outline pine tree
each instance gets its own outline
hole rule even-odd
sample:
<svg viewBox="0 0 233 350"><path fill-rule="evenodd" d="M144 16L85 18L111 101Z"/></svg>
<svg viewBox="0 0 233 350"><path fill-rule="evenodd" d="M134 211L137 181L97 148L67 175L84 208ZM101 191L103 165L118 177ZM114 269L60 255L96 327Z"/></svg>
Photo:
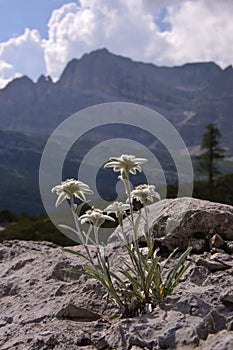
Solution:
<svg viewBox="0 0 233 350"><path fill-rule="evenodd" d="M205 151L197 157L198 162L197 171L204 174L208 175L208 182L210 187L212 187L214 177L220 173L216 164L219 159L223 159L224 157L225 150L219 146L221 135L220 131L211 123L206 126L206 132L204 133L201 145L201 150Z"/></svg>

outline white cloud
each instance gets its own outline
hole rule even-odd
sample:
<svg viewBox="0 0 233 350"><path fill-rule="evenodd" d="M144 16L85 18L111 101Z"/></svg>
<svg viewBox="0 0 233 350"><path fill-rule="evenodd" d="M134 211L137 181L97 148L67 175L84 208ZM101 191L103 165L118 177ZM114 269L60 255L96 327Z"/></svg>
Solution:
<svg viewBox="0 0 233 350"><path fill-rule="evenodd" d="M153 16L145 11L141 1L125 0L112 1L102 0L88 1L84 0L80 0L80 6L74 3L65 5L61 8L54 11L49 23L49 40L45 42L45 46L46 60L49 73L55 76L60 74L65 64L69 60L75 57L79 57L85 53L101 47L107 47L110 51L131 57L140 60L151 60L155 58L155 53L151 54L151 46L153 45L162 47L163 43L160 38L160 34L153 20Z"/></svg>
<svg viewBox="0 0 233 350"><path fill-rule="evenodd" d="M26 28L24 34L15 38L12 38L6 42L0 44L0 87L5 86L8 82L14 78L22 75L26 75L33 79L37 79L39 75L46 72L46 69L44 57L44 51L41 40L40 36L37 30L30 30Z"/></svg>
<svg viewBox="0 0 233 350"><path fill-rule="evenodd" d="M66 4L58 9L54 10L48 24L48 39L41 39L37 30L26 29L24 34L16 38L11 39L5 43L0 43L0 86L19 74L26 74L35 80L41 73L50 74L55 80L59 77L68 61L75 57L79 58L85 53L96 49L105 47L114 53L122 55L146 62L152 62L159 65L178 65L189 62L198 61L214 61L224 67L232 63L233 51L233 22L231 16L233 9L233 0L227 0L132 0L74 0L74 2ZM168 22L168 30L161 31L158 25L160 20Z"/></svg>
<svg viewBox="0 0 233 350"><path fill-rule="evenodd" d="M16 78L17 76L17 75L14 71L14 69L12 65L2 60L0 60L0 88L5 86L6 84L12 80L12 78Z"/></svg>
<svg viewBox="0 0 233 350"><path fill-rule="evenodd" d="M233 51L233 38L232 34L233 28L232 16L233 2L226 0L219 1L207 0L198 0L194 1L185 1L177 10L177 7L169 6L167 20L171 23L172 31L163 33L164 39L169 45L161 58L169 65L182 64L186 62L201 61L214 61L223 67L232 63Z"/></svg>

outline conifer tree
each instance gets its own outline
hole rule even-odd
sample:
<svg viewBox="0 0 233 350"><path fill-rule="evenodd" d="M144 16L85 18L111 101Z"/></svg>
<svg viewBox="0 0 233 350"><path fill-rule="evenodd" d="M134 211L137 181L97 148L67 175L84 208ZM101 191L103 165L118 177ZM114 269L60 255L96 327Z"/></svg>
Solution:
<svg viewBox="0 0 233 350"><path fill-rule="evenodd" d="M217 127L216 128L212 122L206 126L206 132L204 133L201 145L201 150L203 151L200 155L196 157L198 161L197 171L204 174L208 176L208 182L211 188L213 183L214 177L220 173L217 166L217 161L224 158L225 150L219 146L221 134Z"/></svg>

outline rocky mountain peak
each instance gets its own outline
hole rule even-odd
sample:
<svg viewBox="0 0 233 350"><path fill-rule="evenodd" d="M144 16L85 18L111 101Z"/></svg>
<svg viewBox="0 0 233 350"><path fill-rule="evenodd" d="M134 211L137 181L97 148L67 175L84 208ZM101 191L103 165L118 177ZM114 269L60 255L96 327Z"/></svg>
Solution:
<svg viewBox="0 0 233 350"><path fill-rule="evenodd" d="M230 72L231 74L233 70L233 66L231 65L227 66L224 70L224 72L228 72L229 73Z"/></svg>
<svg viewBox="0 0 233 350"><path fill-rule="evenodd" d="M9 92L14 91L12 90L17 90L21 91L22 88L24 92L26 89L30 89L33 88L35 84L30 78L26 76L21 76L23 77L16 78L7 85L2 91ZM0 91L1 93L1 89Z"/></svg>
<svg viewBox="0 0 233 350"><path fill-rule="evenodd" d="M36 84L29 78L27 76L23 76L15 79L7 85L4 89L0 90L0 105L4 111L5 104L10 105L15 104L20 105L23 101L27 101L27 103L31 103L32 100L34 95L35 91ZM1 114L0 116L0 121L1 119ZM1 120L0 123L1 125Z"/></svg>
<svg viewBox="0 0 233 350"><path fill-rule="evenodd" d="M212 79L210 79L207 89L207 93L213 95L219 99L222 96L232 96L233 98L233 69L231 65L229 66L223 70L219 71L218 74L213 75Z"/></svg>
<svg viewBox="0 0 233 350"><path fill-rule="evenodd" d="M101 91L106 91L113 90L112 93L116 93L115 88L119 86L119 80L122 79L122 75L124 75L125 69L125 63L130 62L132 60L123 57L112 54L106 49L100 49L84 55L79 59L73 59L67 66L62 74L58 83L59 86L65 86L70 89L74 89L77 87L84 89L98 89Z"/></svg>
<svg viewBox="0 0 233 350"><path fill-rule="evenodd" d="M37 81L37 85L40 85L49 84L53 83L52 78L49 76L41 75Z"/></svg>

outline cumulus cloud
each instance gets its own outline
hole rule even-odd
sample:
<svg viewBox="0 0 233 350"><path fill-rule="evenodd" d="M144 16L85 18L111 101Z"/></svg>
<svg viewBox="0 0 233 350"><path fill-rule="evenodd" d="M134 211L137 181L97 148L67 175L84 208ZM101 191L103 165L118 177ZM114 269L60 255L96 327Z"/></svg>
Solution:
<svg viewBox="0 0 233 350"><path fill-rule="evenodd" d="M175 65L198 61L214 61L223 67L230 65L233 52L233 38L231 34L233 30L233 23L231 17L233 2L229 0L218 1L214 0L136 0L95 0L91 1L81 0L79 2L65 5L53 13L49 23L49 39L45 45L45 53L48 72L54 76L58 77L67 62L74 57L79 57L85 53L101 47L106 47L112 52L146 62L151 62L161 65ZM168 30L161 31L159 27L160 13L164 14L162 20L168 24Z"/></svg>
<svg viewBox="0 0 233 350"><path fill-rule="evenodd" d="M32 79L36 79L39 75L46 72L46 69L44 55L44 50L40 36L37 30L30 30L26 28L24 34L15 38L12 38L6 42L0 44L0 85L3 86L7 83L14 78L22 75L26 75L32 78Z"/></svg>
<svg viewBox="0 0 233 350"><path fill-rule="evenodd" d="M12 65L2 60L0 60L0 88L3 87L13 79L20 75L16 73L15 73Z"/></svg>
<svg viewBox="0 0 233 350"><path fill-rule="evenodd" d="M66 62L74 57L79 57L85 53L101 47L107 47L110 51L131 57L140 60L149 61L156 58L155 52L152 53L152 46L162 47L163 43L160 37L160 34L151 14L144 10L142 1L124 0L115 1L111 0L96 0L92 1L80 0L79 4L75 3L65 5L61 8L54 11L49 22L49 38L45 45L45 50L47 66L50 74L55 75L60 74Z"/></svg>
<svg viewBox="0 0 233 350"><path fill-rule="evenodd" d="M105 47L114 53L123 55L141 61L154 63L160 65L177 65L197 61L214 61L223 67L232 63L233 51L233 24L231 16L233 8L233 0L126 0L75 0L53 11L48 24L48 39L41 39L37 30L26 29L24 34L16 38L11 39L5 43L0 43L0 85L19 74L26 74L35 79L42 73L51 75L53 79L58 79L68 61L75 57L79 58L84 54L96 49Z"/></svg>
<svg viewBox="0 0 233 350"><path fill-rule="evenodd" d="M214 61L223 67L232 63L233 51L233 39L232 35L233 27L232 16L233 6L233 2L228 0L217 1L209 0L197 0L195 1L186 1L178 8L175 6L168 6L167 16L166 20L171 24L172 30L164 33L163 32L164 40L169 44L163 54L162 61L163 59L167 65L182 64L186 62L201 61Z"/></svg>

